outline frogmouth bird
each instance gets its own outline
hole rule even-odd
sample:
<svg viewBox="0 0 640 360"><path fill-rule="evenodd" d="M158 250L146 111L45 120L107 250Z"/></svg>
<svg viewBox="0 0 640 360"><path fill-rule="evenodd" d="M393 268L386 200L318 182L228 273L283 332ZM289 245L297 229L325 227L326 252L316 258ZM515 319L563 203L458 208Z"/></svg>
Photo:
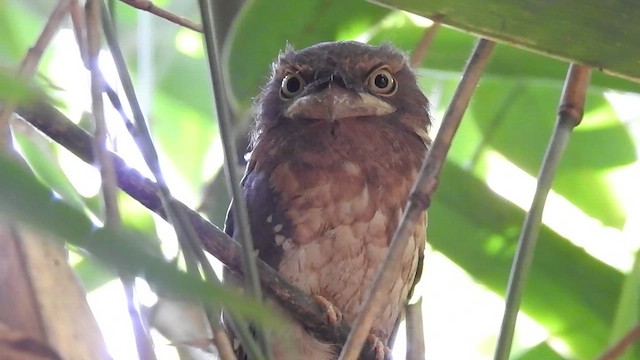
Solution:
<svg viewBox="0 0 640 360"><path fill-rule="evenodd" d="M327 311L327 321L352 323L365 299L367 291L387 253L391 238L398 224L411 188L430 142L427 132L431 122L426 98L418 87L415 76L404 54L389 45L373 46L356 42L347 41L321 43L299 51L288 48L274 62L270 79L258 99L250 157L242 185L248 207L251 229L258 256L293 284L314 297ZM402 256L402 268L371 331L377 356L381 359L388 355L388 343L397 326L401 311L418 277L426 235L426 216L422 216ZM315 338L292 318L287 318L288 333L281 339L272 339L273 359L329 360L337 358L339 347ZM232 216L228 215L225 230L232 237L237 235Z"/></svg>

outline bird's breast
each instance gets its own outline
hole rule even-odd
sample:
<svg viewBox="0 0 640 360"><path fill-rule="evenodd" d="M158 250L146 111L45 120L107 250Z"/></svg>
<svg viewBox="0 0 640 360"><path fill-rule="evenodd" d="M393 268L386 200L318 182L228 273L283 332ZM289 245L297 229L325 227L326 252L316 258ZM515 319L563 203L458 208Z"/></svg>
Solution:
<svg viewBox="0 0 640 360"><path fill-rule="evenodd" d="M379 163L359 163L343 160L328 167L303 166L294 160L277 165L271 175L271 183L280 195L280 207L291 226L289 236L276 234L275 239L277 244L282 247L283 255L278 267L279 272L295 285L308 293L319 294L326 298L341 310L347 323L353 321L379 266L383 261L388 249L390 239L398 223L417 172L417 166L404 173L394 172ZM399 303L403 301L413 280L418 260L418 254L424 243L424 221L409 242L402 260L404 264L403 273L394 286L389 298L390 302L381 317L380 331L387 334L393 326L398 315ZM280 228L274 223L274 230Z"/></svg>

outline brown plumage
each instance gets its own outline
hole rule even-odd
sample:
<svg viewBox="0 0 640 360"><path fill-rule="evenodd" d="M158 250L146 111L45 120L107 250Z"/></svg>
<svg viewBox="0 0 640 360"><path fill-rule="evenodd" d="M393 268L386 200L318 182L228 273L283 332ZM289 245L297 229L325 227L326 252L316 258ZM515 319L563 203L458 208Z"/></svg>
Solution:
<svg viewBox="0 0 640 360"><path fill-rule="evenodd" d="M242 185L247 200L255 248L259 250L259 257L304 291L325 299L340 311L348 323L352 323L377 270L383 260L429 143L427 132L430 122L427 99L422 93L404 55L390 46L372 46L355 42L322 43L300 51L286 50L275 60L271 77L259 98L251 156ZM403 269L379 317L373 326L372 334L386 344L396 325L402 306L414 285L426 238L426 218L416 228L403 257ZM337 357L334 346L315 339L292 319L286 340L274 339L274 359L330 360ZM229 215L226 230L232 237L235 232Z"/></svg>

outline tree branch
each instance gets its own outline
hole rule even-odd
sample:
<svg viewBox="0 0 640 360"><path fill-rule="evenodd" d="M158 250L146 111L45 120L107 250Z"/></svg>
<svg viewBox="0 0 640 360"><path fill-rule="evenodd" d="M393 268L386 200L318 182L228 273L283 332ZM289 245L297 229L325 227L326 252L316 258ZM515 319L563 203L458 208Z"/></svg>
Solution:
<svg viewBox="0 0 640 360"><path fill-rule="evenodd" d="M197 32L202 32L202 26L188 19L178 15L172 13L168 11L158 7L150 1L146 0L119 0L122 2L130 6L153 14L176 24L187 28Z"/></svg>
<svg viewBox="0 0 640 360"><path fill-rule="evenodd" d="M614 360L622 356L629 347L635 342L640 340L640 323L639 323L623 336L619 341L614 344L601 355L597 360Z"/></svg>
<svg viewBox="0 0 640 360"><path fill-rule="evenodd" d="M322 340L342 346L350 330L349 326L343 323L335 327L326 322L324 312L314 300L283 278L272 268L259 259L257 263L261 285L295 318L309 331ZM20 106L17 112L22 118L87 163L93 163L91 135L74 124L53 106L43 100L29 105ZM174 200L179 208L188 216L206 251L213 255L238 276L244 276L241 256L242 250L240 245L219 229L181 202ZM122 158L112 153L113 162L116 171L118 186L128 194L150 210L166 218L158 193L159 189L155 183L141 175L138 171L129 167ZM366 351L361 354L360 359L365 360L375 359L372 343L367 342Z"/></svg>

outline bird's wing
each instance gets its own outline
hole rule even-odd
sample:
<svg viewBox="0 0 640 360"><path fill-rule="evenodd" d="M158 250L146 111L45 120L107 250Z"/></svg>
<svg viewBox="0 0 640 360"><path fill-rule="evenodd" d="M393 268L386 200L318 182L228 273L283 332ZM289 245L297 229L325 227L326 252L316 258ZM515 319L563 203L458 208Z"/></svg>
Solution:
<svg viewBox="0 0 640 360"><path fill-rule="evenodd" d="M276 236L289 236L290 226L288 221L284 216L284 210L279 205L279 196L270 186L268 173L257 169L255 162L251 161L241 182L242 191L247 205L254 249L258 250L258 257L272 267L277 270L282 256L282 247L278 245ZM224 229L225 233L238 241L239 232L233 215L235 198L231 203L227 212ZM237 358L241 360L248 359L241 346L234 346ZM233 326L233 324L225 313L225 324ZM225 269L225 280L234 278ZM228 328L232 336L234 336L232 329ZM234 339L234 345L238 341Z"/></svg>
<svg viewBox="0 0 640 360"><path fill-rule="evenodd" d="M250 162L242 182L242 189L247 205L254 247L258 252L258 257L272 267L277 270L281 259L283 250L278 240L290 237L291 227L289 220L284 216L284 210L280 204L279 195L273 189L269 182L269 173L257 169L254 162ZM225 233L237 240L238 234L233 214L234 208L233 201L228 211L225 226Z"/></svg>

